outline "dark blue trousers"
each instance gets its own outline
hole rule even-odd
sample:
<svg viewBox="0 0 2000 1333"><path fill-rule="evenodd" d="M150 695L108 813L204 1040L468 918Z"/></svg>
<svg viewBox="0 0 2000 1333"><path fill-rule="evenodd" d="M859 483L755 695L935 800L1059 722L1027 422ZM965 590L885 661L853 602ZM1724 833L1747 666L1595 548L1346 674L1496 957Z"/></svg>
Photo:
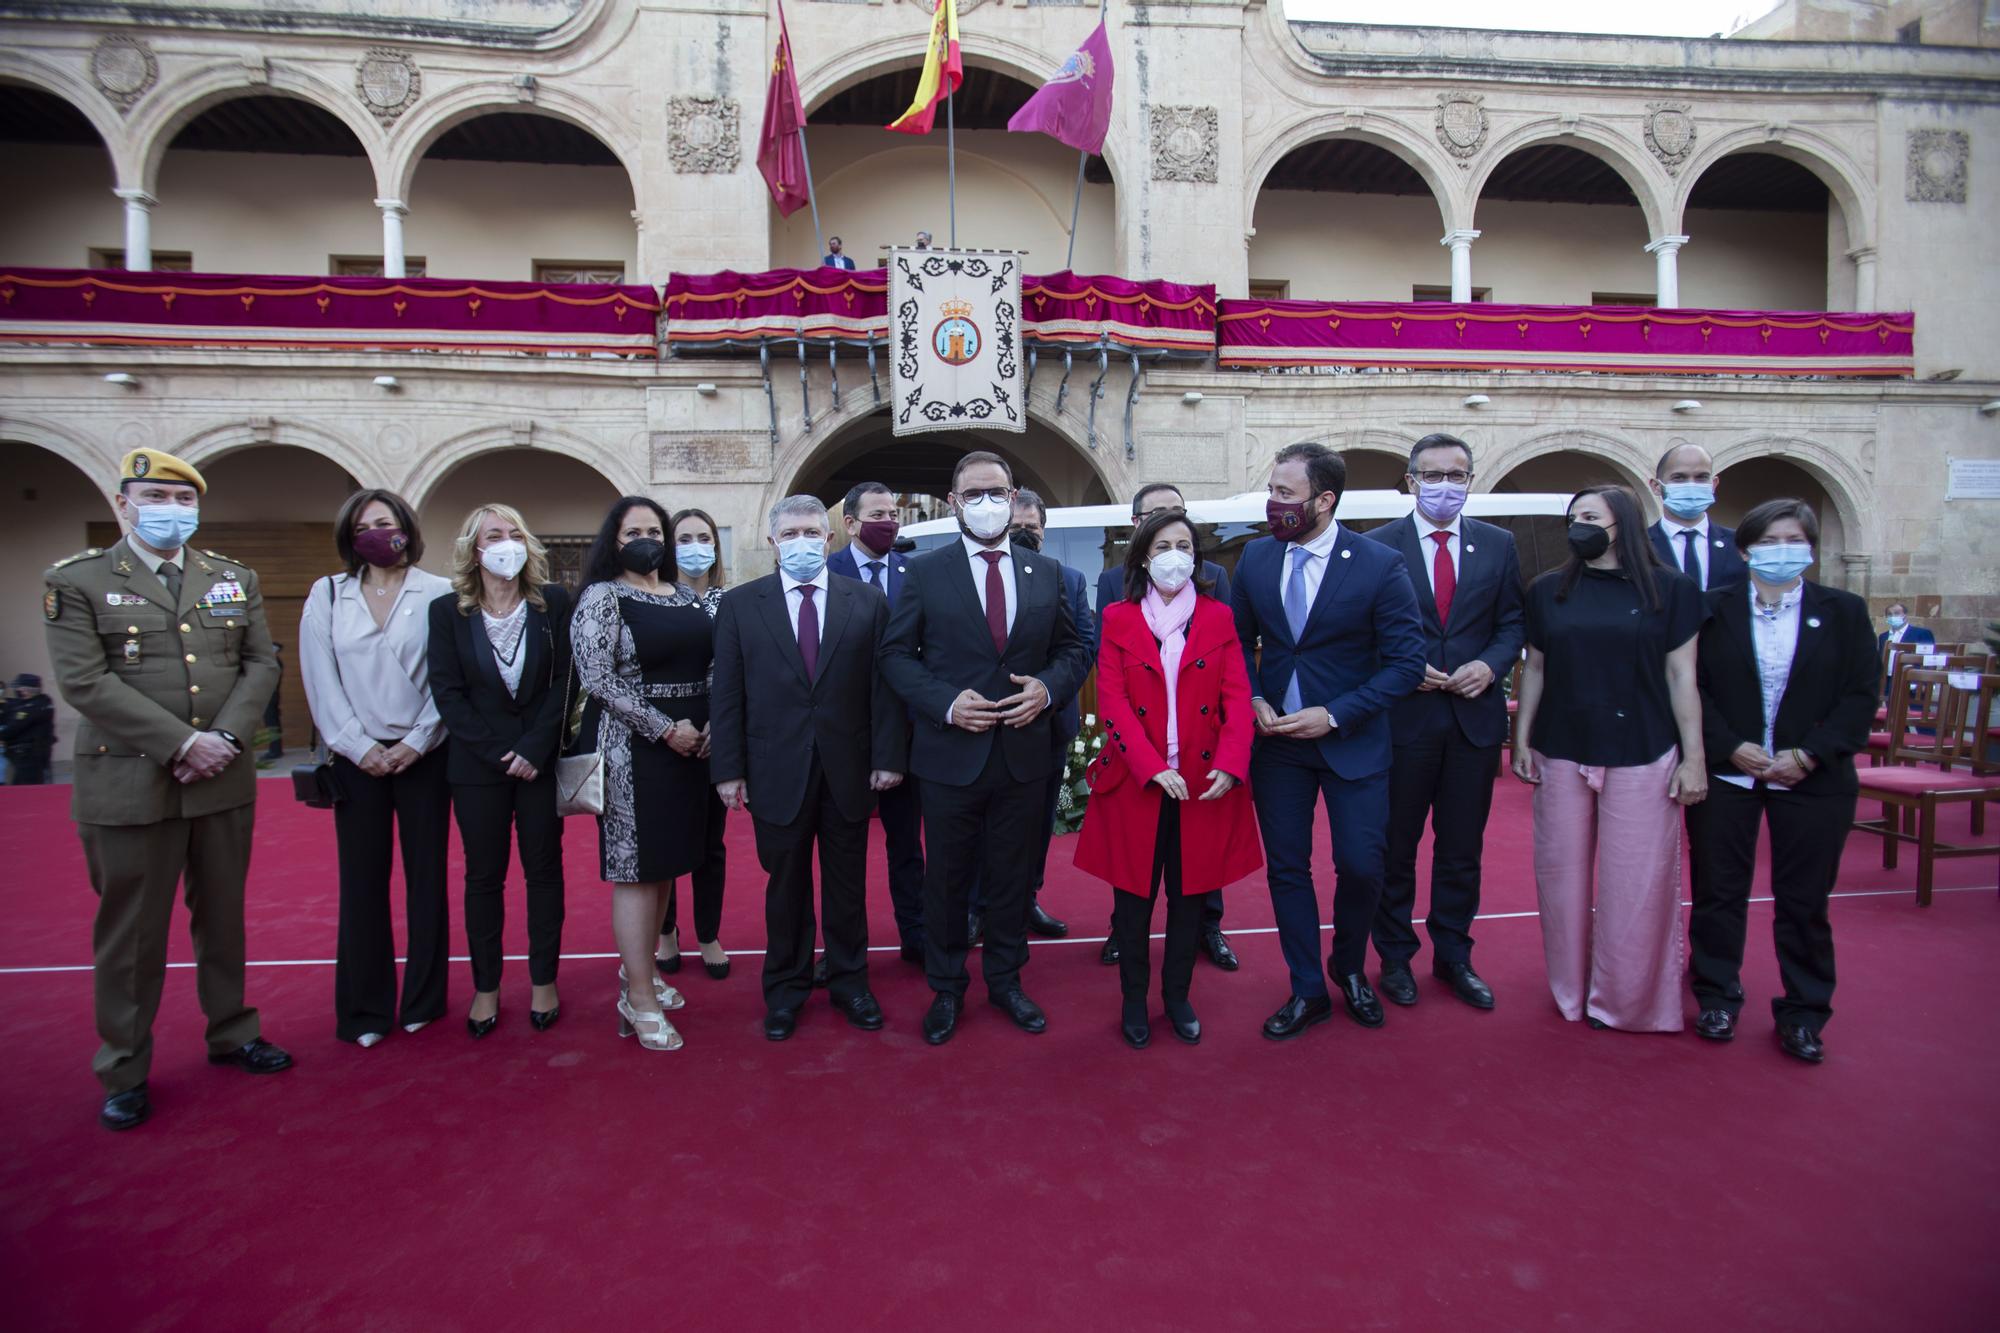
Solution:
<svg viewBox="0 0 2000 1333"><path fill-rule="evenodd" d="M1314 743L1287 738L1258 737L1252 754L1250 784L1266 857L1268 882L1281 943L1295 996L1311 999L1329 994L1320 966L1318 938L1321 916L1310 862L1315 804L1323 801L1331 832L1335 878L1332 919L1334 931L1328 970L1335 977L1363 972L1371 928L1382 893L1389 808L1389 772L1348 781L1331 772Z"/></svg>

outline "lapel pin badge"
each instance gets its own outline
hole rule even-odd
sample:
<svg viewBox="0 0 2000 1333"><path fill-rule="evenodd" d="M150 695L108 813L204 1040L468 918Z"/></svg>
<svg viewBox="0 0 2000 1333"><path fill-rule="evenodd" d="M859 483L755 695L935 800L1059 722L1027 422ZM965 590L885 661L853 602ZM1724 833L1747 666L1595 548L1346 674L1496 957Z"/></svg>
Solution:
<svg viewBox="0 0 2000 1333"><path fill-rule="evenodd" d="M1026 574L1032 574L1033 571L1032 566L1023 565L1023 572Z"/></svg>
<svg viewBox="0 0 2000 1333"><path fill-rule="evenodd" d="M1476 552L1476 547L1468 543L1464 546L1464 550L1468 553Z"/></svg>
<svg viewBox="0 0 2000 1333"><path fill-rule="evenodd" d="M1815 617L1809 617L1806 622L1808 628L1819 628L1821 624L1820 618Z"/></svg>
<svg viewBox="0 0 2000 1333"><path fill-rule="evenodd" d="M1340 553L1343 559L1351 559L1352 552L1351 549L1342 549Z"/></svg>

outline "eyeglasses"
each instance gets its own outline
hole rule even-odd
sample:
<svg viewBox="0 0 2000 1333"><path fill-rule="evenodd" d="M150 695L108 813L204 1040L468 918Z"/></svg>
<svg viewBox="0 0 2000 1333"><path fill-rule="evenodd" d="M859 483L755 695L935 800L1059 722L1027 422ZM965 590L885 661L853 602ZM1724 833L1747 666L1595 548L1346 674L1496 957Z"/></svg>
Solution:
<svg viewBox="0 0 2000 1333"><path fill-rule="evenodd" d="M1009 501L1012 491L1011 487L1002 486L977 490L968 490L957 493L961 505L970 505L982 499L986 499L1004 502Z"/></svg>
<svg viewBox="0 0 2000 1333"><path fill-rule="evenodd" d="M1469 483L1472 474L1466 471L1458 470L1446 472L1432 470L1416 474L1422 483L1434 485L1441 484L1464 485Z"/></svg>
<svg viewBox="0 0 2000 1333"><path fill-rule="evenodd" d="M1185 513L1184 506L1177 504L1159 506L1139 512L1134 517L1139 522L1144 522L1159 514L1173 512Z"/></svg>

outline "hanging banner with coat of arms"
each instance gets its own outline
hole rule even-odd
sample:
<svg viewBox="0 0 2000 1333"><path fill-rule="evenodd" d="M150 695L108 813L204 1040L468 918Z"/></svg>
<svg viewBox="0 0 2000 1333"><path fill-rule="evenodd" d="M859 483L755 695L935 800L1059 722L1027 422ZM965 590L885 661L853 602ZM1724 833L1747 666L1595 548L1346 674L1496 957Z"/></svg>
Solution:
<svg viewBox="0 0 2000 1333"><path fill-rule="evenodd" d="M889 299L894 357L892 428L895 435L973 428L1025 432L1026 410L1019 363L1021 270L1018 256L1010 252L895 249L891 252Z"/></svg>

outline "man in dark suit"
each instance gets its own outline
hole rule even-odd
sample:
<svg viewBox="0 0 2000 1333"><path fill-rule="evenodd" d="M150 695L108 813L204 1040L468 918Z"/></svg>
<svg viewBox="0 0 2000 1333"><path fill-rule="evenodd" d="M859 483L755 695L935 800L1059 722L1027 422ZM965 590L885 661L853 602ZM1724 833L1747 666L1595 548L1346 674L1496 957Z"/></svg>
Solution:
<svg viewBox="0 0 2000 1333"><path fill-rule="evenodd" d="M1019 974L1027 958L1025 915L1046 791L1056 758L1049 712L1055 701L1075 693L1090 668L1089 649L1064 606L1057 564L1011 546L1007 536L1015 487L1005 459L976 451L961 458L954 470L950 503L959 520L962 540L908 561L905 588L890 618L881 669L915 715L909 771L924 783L926 971L935 998L922 1024L926 1042L938 1046L953 1036L968 985L967 892L977 863L986 885L987 909L983 970L991 1001L1027 1032L1044 1031L1046 1016L1023 992Z"/></svg>
<svg viewBox="0 0 2000 1333"><path fill-rule="evenodd" d="M865 880L867 822L877 794L900 784L905 764L906 718L876 663L889 612L883 594L856 581L831 578L826 563L829 515L813 496L792 496L773 506L767 539L777 555L780 570L725 593L716 618L710 767L723 803L751 813L760 863L769 875L766 900L768 946L763 974L766 1038L779 1042L793 1035L799 1010L813 991L813 854L817 843L830 994L834 1005L856 1028L881 1029L883 1012L867 986Z"/></svg>
<svg viewBox="0 0 2000 1333"><path fill-rule="evenodd" d="M856 263L851 257L844 254L842 240L839 236L833 236L828 239L829 251L822 259L820 266L852 271L856 268Z"/></svg>
<svg viewBox="0 0 2000 1333"><path fill-rule="evenodd" d="M849 542L828 558L828 567L835 575L862 580L883 593L892 612L899 598L908 564L894 548L899 531L895 494L881 482L865 481L851 488L843 502L843 522ZM877 808L885 838L890 895L904 961L923 966L925 939L922 898L924 867L919 783L906 781L879 794Z"/></svg>
<svg viewBox="0 0 2000 1333"><path fill-rule="evenodd" d="M1464 1002L1486 1011L1494 1005L1492 991L1471 967L1471 927L1479 907L1482 849L1507 721L1503 681L1519 656L1524 636L1524 607L1517 551L1511 532L1462 515L1474 469L1469 445L1445 433L1420 438L1412 451L1404 486L1417 497L1415 512L1367 535L1402 554L1422 620L1426 663L1423 683L1391 708L1390 820L1382 899L1372 933L1381 965L1379 992L1398 1005L1414 1005L1418 994L1410 964L1420 946L1413 925L1417 855L1427 819L1435 828L1428 931L1433 949L1432 971Z"/></svg>
<svg viewBox="0 0 2000 1333"><path fill-rule="evenodd" d="M1249 779L1266 852L1268 879L1280 940L1291 976L1291 997L1263 1024L1266 1037L1285 1041L1331 1016L1332 1006L1318 959L1319 911L1311 867L1313 806L1323 800L1330 826L1335 874L1332 952L1327 971L1339 982L1349 1014L1367 1028L1383 1024L1383 1008L1364 975L1366 946L1382 892L1391 764L1390 707L1424 680L1425 644L1414 591L1401 554L1343 528L1333 517L1346 481L1340 456L1318 443L1299 443L1279 451L1268 488L1267 515L1274 536L1249 542L1239 560L1232 600L1239 636L1248 663L1258 730Z"/></svg>
<svg viewBox="0 0 2000 1333"><path fill-rule="evenodd" d="M1687 574L1703 592L1739 585L1747 578L1747 568L1734 543L1734 529L1711 523L1706 514L1718 495L1718 483L1709 453L1700 446L1683 442L1670 447L1659 460L1649 487L1662 506L1662 518L1647 529L1655 551L1669 566Z"/></svg>
<svg viewBox="0 0 2000 1333"><path fill-rule="evenodd" d="M13 679L11 696L0 702L0 739L7 762L5 780L8 785L41 785L47 782L55 736L53 700L43 692L40 676L23 672Z"/></svg>
<svg viewBox="0 0 2000 1333"><path fill-rule="evenodd" d="M1878 634L1876 639L1878 659L1882 650L1891 642L1911 644L1936 644L1934 632L1924 627L1909 624L1907 606L1900 602L1892 602L1885 609L1885 620L1888 628Z"/></svg>
<svg viewBox="0 0 2000 1333"><path fill-rule="evenodd" d="M1236 971L1240 964L1222 929L1224 910L1222 891L1207 893L1201 945L1202 953L1215 965L1227 971ZM1159 510L1186 508L1180 489L1169 483L1150 483L1141 487L1133 496L1132 511L1134 530ZM1126 598L1125 571L1122 562L1102 571L1097 580L1096 603L1098 611L1097 634L1093 639L1093 652L1101 648L1101 618L1104 608ZM1231 600L1229 572L1214 561L1203 561L1197 577L1213 582L1212 597L1226 604ZM1119 951L1115 934L1108 932L1099 959L1108 966L1119 961Z"/></svg>

